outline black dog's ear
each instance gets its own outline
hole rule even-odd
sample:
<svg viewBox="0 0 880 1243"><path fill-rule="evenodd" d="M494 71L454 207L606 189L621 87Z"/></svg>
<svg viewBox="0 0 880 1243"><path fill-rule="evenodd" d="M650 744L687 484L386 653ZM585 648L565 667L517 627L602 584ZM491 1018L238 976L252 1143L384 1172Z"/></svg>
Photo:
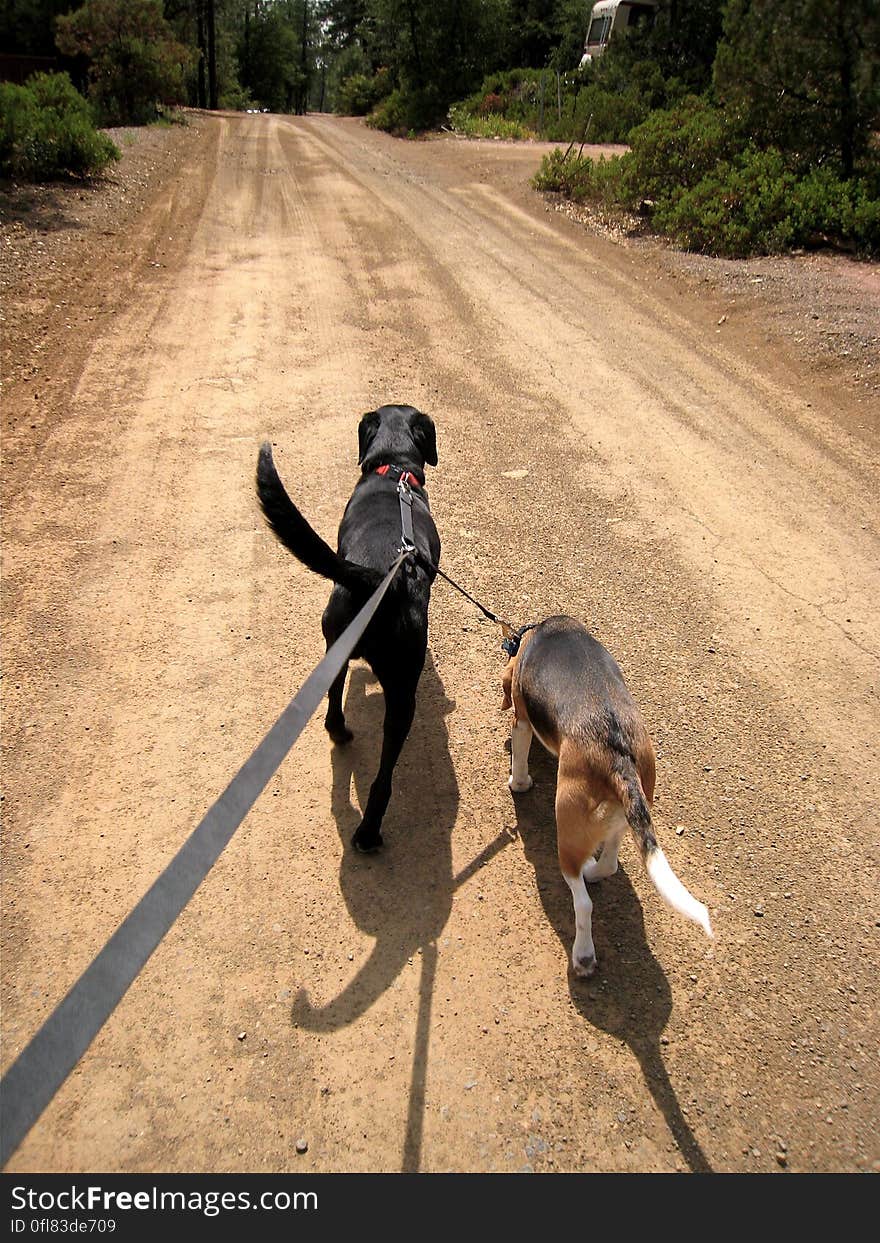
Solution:
<svg viewBox="0 0 880 1243"><path fill-rule="evenodd" d="M411 428L415 441L426 463L433 466L437 465L438 459L436 443L436 432L434 422L427 414L418 411L412 421Z"/></svg>
<svg viewBox="0 0 880 1243"><path fill-rule="evenodd" d="M380 424L379 412L374 410L363 415L359 424L358 431L359 456L358 463L362 463L372 441L375 436Z"/></svg>

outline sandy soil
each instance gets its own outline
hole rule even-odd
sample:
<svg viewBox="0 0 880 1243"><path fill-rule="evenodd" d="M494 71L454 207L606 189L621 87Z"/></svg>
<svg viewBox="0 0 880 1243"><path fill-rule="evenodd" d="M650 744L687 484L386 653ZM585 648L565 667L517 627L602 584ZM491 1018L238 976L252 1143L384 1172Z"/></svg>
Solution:
<svg viewBox="0 0 880 1243"><path fill-rule="evenodd" d="M677 873L713 913L714 944L665 908L627 847L619 874L594 891L598 975L584 985L566 972L574 918L554 854L552 762L536 754L531 794L509 795L498 631L441 582L434 590L429 658L379 857L355 857L347 843L377 761L381 700L362 668L353 673L346 706L357 740L334 750L316 717L182 916L10 1163L18 1171L859 1171L879 1164L877 1022L878 330L878 268L827 255L727 265L596 232L527 187L543 147L454 141L400 143L346 119L195 116L189 128L123 136L125 159L104 186L3 196L4 403L3 1066L10 1063L182 843L318 660L325 585L291 560L262 527L252 489L258 443L270 435L283 479L315 526L330 539L356 476L356 420L381 401L411 401L436 417L440 459L429 485L446 570L497 611L522 621L562 610L582 618L618 657L659 746L657 831Z"/></svg>

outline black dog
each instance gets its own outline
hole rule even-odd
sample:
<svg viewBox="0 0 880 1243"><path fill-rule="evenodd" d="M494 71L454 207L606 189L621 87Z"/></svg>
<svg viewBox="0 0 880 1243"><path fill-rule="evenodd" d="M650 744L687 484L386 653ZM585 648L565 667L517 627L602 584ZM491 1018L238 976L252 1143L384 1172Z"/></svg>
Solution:
<svg viewBox="0 0 880 1243"><path fill-rule="evenodd" d="M437 465L436 430L430 417L410 406L388 405L363 415L358 428L361 476L347 505L338 531L338 554L321 539L289 499L275 468L269 443L262 445L257 466L257 490L263 511L276 536L305 566L335 583L321 622L328 649L339 637L387 573L402 543L402 524L397 482L403 476L412 490L413 537L419 554L405 561L351 656L368 662L384 691L386 703L381 761L361 821L352 839L359 851L372 852L382 846L381 823L390 799L393 771L413 721L417 686L426 656L429 595L440 553L440 542L425 493L425 464ZM346 724L342 705L347 663L330 687L325 727L335 743L346 743L353 737Z"/></svg>

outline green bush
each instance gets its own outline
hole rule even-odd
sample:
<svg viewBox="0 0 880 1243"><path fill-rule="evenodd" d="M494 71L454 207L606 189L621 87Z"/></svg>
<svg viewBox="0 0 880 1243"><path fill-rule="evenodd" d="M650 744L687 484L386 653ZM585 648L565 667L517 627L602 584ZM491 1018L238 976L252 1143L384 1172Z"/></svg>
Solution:
<svg viewBox="0 0 880 1243"><path fill-rule="evenodd" d="M374 108L366 120L368 126L398 135L406 135L412 127L407 122L407 107L403 92L396 88Z"/></svg>
<svg viewBox="0 0 880 1243"><path fill-rule="evenodd" d="M533 182L537 189L556 191L575 201L588 201L607 209L640 210L649 217L654 228L686 249L735 258L825 244L843 246L867 255L880 254L880 173L876 172L845 181L833 170L822 166L802 176L778 149L760 150L751 145L738 150L730 132L690 123L680 112L652 119L632 135L633 148L623 156L599 161L579 158L558 149L546 156Z"/></svg>
<svg viewBox="0 0 880 1243"><path fill-rule="evenodd" d="M417 89L404 86L391 91L372 111L365 121L370 127L386 131L397 136L408 136L418 134L432 127L437 116L438 98L436 90L430 87Z"/></svg>
<svg viewBox="0 0 880 1243"><path fill-rule="evenodd" d="M479 90L452 106L460 117L486 115L493 113L499 114L510 120L525 122L537 115L540 102L541 71L529 69L517 69L505 72L493 73L485 78ZM549 82L552 76L548 74L544 77Z"/></svg>
<svg viewBox="0 0 880 1243"><path fill-rule="evenodd" d="M381 68L372 76L362 73L352 74L342 81L338 89L335 109L338 114L354 116L366 116L384 99L391 93L392 86L388 68Z"/></svg>
<svg viewBox="0 0 880 1243"><path fill-rule="evenodd" d="M880 253L880 196L867 178L843 180L833 170L822 167L800 176L788 166L782 153L775 149L761 151L749 148L730 163L722 162L696 186L659 204L653 220L656 226L686 248L737 258L827 244L847 247L868 255Z"/></svg>
<svg viewBox="0 0 880 1243"><path fill-rule="evenodd" d="M610 207L620 203L621 166L623 157L614 156L597 160L575 156L558 148L543 157L540 169L532 181L535 188L545 191L555 191L576 202L586 201Z"/></svg>
<svg viewBox="0 0 880 1243"><path fill-rule="evenodd" d="M249 91L234 80L231 80L219 94L219 106L223 109L234 111L244 111L256 107L256 103Z"/></svg>
<svg viewBox="0 0 880 1243"><path fill-rule="evenodd" d="M839 242L865 254L880 255L880 170L875 168L872 172L847 180L842 179L831 169L824 166L813 170L799 181L793 193L790 209L799 244L808 245L830 240Z"/></svg>
<svg viewBox="0 0 880 1243"><path fill-rule="evenodd" d="M186 94L185 73L194 60L196 51L178 42L164 17L162 0L85 0L77 8L56 18L56 45L64 56L89 58L90 99L94 102L99 122L111 125L147 124L155 120L157 104L171 105L183 102Z"/></svg>
<svg viewBox="0 0 880 1243"><path fill-rule="evenodd" d="M659 200L695 185L714 170L720 161L729 160L743 145L740 134L723 113L698 97L688 96L672 108L655 111L629 134L630 148L624 170L625 184L629 191L629 206L637 206L641 200Z"/></svg>
<svg viewBox="0 0 880 1243"><path fill-rule="evenodd" d="M656 227L686 249L739 258L758 253L781 253L797 243L797 230L791 215L792 196L797 184L796 175L786 168L783 156L778 150L759 151L750 147L733 161L721 160L693 186L674 189L664 194L657 203L653 219Z"/></svg>
<svg viewBox="0 0 880 1243"><path fill-rule="evenodd" d="M554 72L532 69L518 69L487 75L478 91L457 103L449 111L449 122L457 132L473 133L473 119L492 115L520 124L527 132L555 141L626 142L631 129L645 120L652 109L675 101L683 94L682 84L674 79L665 81L655 63L639 61L627 66L625 74L620 64L604 57L598 65L562 74L558 80Z"/></svg>
<svg viewBox="0 0 880 1243"><path fill-rule="evenodd" d="M449 124L455 132L472 137L526 140L535 138L535 134L518 121L508 118L497 112L487 111L477 116L467 113L459 105L454 105L450 108L448 116Z"/></svg>
<svg viewBox="0 0 880 1243"><path fill-rule="evenodd" d="M86 177L101 171L112 161L120 159L120 153L108 137L95 129L89 105L73 86L67 74L38 74L25 85L0 84L0 172L7 176L33 181L44 181L67 175Z"/></svg>

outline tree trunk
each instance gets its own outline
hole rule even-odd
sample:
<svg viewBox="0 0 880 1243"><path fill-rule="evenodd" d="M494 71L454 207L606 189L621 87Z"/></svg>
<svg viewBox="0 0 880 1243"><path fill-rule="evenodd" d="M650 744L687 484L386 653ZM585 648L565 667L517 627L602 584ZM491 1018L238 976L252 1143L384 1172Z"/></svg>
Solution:
<svg viewBox="0 0 880 1243"><path fill-rule="evenodd" d="M218 108L218 95L216 65L216 39L215 16L215 0L207 0L207 37L208 59L208 82L209 104L210 109L214 110Z"/></svg>
<svg viewBox="0 0 880 1243"><path fill-rule="evenodd" d="M413 0L408 0L407 6L409 18L410 33L419 85L420 90L424 87L425 83L417 32L417 20Z"/></svg>
<svg viewBox="0 0 880 1243"><path fill-rule="evenodd" d="M204 0L198 0L196 7L197 23L197 44L199 56L197 82L197 105L201 108L206 108L207 104L206 77L206 60L207 54L205 34L204 11Z"/></svg>
<svg viewBox="0 0 880 1243"><path fill-rule="evenodd" d="M851 38L847 38L846 19L843 0L838 0L837 12L838 45L840 53L839 71L840 89L840 154L843 177L848 179L853 176L855 161L854 135L856 120L856 111L854 95L855 63L855 52Z"/></svg>
<svg viewBox="0 0 880 1243"><path fill-rule="evenodd" d="M303 0L303 10L301 40L301 61L300 66L301 72L297 95L297 114L304 115L308 109L308 101L310 85L308 63L308 25L309 9L308 0Z"/></svg>

